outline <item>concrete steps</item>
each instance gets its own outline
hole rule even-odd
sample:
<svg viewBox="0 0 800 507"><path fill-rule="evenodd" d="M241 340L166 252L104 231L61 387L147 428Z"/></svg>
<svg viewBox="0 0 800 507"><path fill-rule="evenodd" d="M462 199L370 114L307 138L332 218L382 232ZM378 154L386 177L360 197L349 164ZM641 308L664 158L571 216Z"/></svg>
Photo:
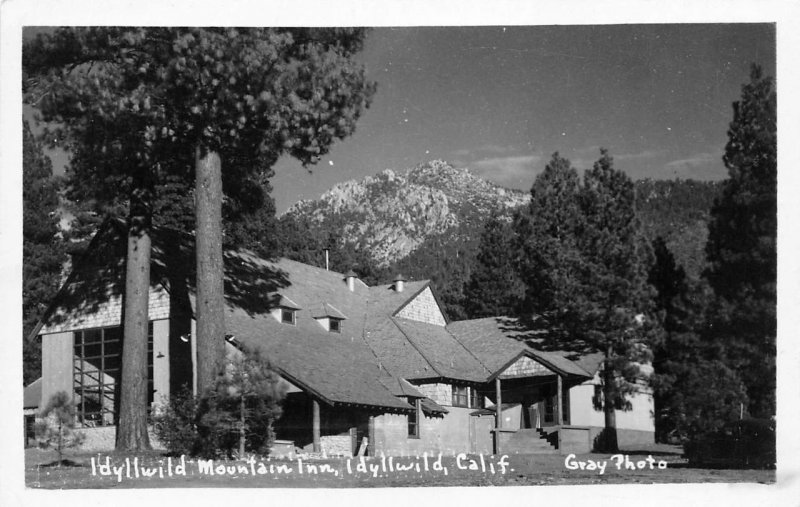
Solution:
<svg viewBox="0 0 800 507"><path fill-rule="evenodd" d="M507 452L517 454L557 454L557 432L549 433L541 429L521 429L510 435L507 445ZM553 443L553 436L555 440Z"/></svg>

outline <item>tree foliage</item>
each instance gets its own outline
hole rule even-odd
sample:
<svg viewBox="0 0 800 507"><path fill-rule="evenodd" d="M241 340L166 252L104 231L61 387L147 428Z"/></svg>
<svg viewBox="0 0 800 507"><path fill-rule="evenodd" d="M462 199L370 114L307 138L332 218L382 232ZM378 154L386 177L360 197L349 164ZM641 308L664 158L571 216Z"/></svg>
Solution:
<svg viewBox="0 0 800 507"><path fill-rule="evenodd" d="M716 296L713 330L708 337L724 346L726 364L740 375L744 382L750 400L749 409L752 416L769 417L775 414L776 299L777 267L777 152L776 95L772 78L764 76L760 68L753 65L749 83L743 86L741 99L733 104L733 119L728 130L728 138L723 159L730 176L724 183L722 194L712 207L707 250L709 265L705 275Z"/></svg>
<svg viewBox="0 0 800 507"><path fill-rule="evenodd" d="M518 261L515 248L515 236L511 223L495 215L487 220L481 239L474 268L464 289L464 306L468 318L516 315L526 287L519 278Z"/></svg>
<svg viewBox="0 0 800 507"><path fill-rule="evenodd" d="M353 270L361 280L370 285L382 284L389 275L388 271L378 266L367 250L357 243L348 240L344 232L344 226L336 215L321 223L315 221L307 215L284 215L277 222L275 236L276 250L279 255L293 260L322 268L326 268L325 251L328 251L328 269L343 273Z"/></svg>
<svg viewBox="0 0 800 507"><path fill-rule="evenodd" d="M626 397L637 390L637 383L645 376L639 366L650 359L649 345L654 329L649 307L651 294L647 280L650 252L642 234L635 207L634 184L624 173L613 168L613 160L606 150L601 150L601 157L581 180L569 162L556 154L532 185L530 209L518 219L515 226L519 237L522 259L521 275L527 287L521 315L535 325L548 329L551 347L583 353L600 351L604 356L602 374L605 427L600 447L609 450L617 449L615 407L626 406Z"/></svg>
<svg viewBox="0 0 800 507"><path fill-rule="evenodd" d="M60 277L65 259L63 244L58 229L59 181L53 177L51 161L43 152L41 143L34 136L27 122L23 122L23 287L22 291L23 305L23 383L26 385L35 380L41 375L41 345L39 340L28 341L27 338L57 292L60 282Z"/></svg>
<svg viewBox="0 0 800 507"><path fill-rule="evenodd" d="M193 396L188 390L175 395L153 418L155 433L171 454L176 455L186 454L200 457L241 456L248 452L267 456L275 436L271 425L281 414L280 402L284 394L278 376L270 367L268 362L254 349L243 353L238 350L229 357L224 374L217 379L213 388L198 396Z"/></svg>
<svg viewBox="0 0 800 507"><path fill-rule="evenodd" d="M149 277L149 231L152 224L154 198L160 186L194 180L197 230L197 278L198 382L207 388L221 364L223 345L222 279L221 186L236 200L241 188L267 175L280 154L288 154L309 165L326 153L333 141L350 135L374 91L374 85L366 79L363 67L351 58L362 47L365 32L361 29L275 29L123 27L95 27L91 28L63 28L37 38L23 49L27 100L40 106L46 118L63 125L56 130L73 154L71 166L73 190L78 196L128 203L130 229L125 331L127 355L123 349L124 374L138 374L144 362L142 320L146 320ZM123 379L121 421L117 446L136 448L148 446L143 424L144 397L135 378Z"/></svg>
<svg viewBox="0 0 800 507"><path fill-rule="evenodd" d="M84 434L75 430L76 410L72 396L63 391L59 391L52 396L40 414L41 418L36 427L37 438L40 446L45 448L52 447L58 452L58 465L64 464L63 456L65 449L78 446L84 441Z"/></svg>
<svg viewBox="0 0 800 507"><path fill-rule="evenodd" d="M657 291L654 302L663 330L660 340L653 343L653 360L654 374L651 380L654 392L656 440L686 442L718 429L738 415L746 396L741 378L722 361L722 350L714 343L701 339L708 328L708 305L713 295L708 285L701 280L689 280L682 267L678 264L662 238L657 238L653 245L655 260L650 272L649 281Z"/></svg>
<svg viewBox="0 0 800 507"><path fill-rule="evenodd" d="M661 237L691 280L698 280L707 265L705 249L708 236L708 225L711 207L721 191L721 182L688 180L655 180L647 179L635 182L637 211L640 217L645 234L651 242Z"/></svg>
<svg viewBox="0 0 800 507"><path fill-rule="evenodd" d="M272 424L281 414L280 402L285 394L281 387L279 376L271 369L269 364L259 353L257 349L234 353L227 366L225 373L218 379L212 396L217 410L225 413L225 427L229 428L238 443L238 456L243 456L248 451L266 455L274 438Z"/></svg>

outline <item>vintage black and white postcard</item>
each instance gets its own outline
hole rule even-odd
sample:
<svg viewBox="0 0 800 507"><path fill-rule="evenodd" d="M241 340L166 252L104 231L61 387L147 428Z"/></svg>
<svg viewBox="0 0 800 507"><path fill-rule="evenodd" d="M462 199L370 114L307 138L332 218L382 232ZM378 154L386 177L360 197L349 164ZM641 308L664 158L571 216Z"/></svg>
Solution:
<svg viewBox="0 0 800 507"><path fill-rule="evenodd" d="M592 494L600 503L768 498L782 505L796 483L797 347L792 341L791 294L796 285L792 236L796 111L792 94L798 7L789 2L688 4L664 8L648 2L575 3L542 6L513 2L382 3L120 3L9 2L2 5L3 261L5 306L11 326L3 377L10 413L2 469L12 503L78 501L72 490L105 496L108 490L137 488L144 496L176 501L186 488L204 488L192 501L386 501L401 492L415 502L432 502L431 491L461 501L576 500Z"/></svg>

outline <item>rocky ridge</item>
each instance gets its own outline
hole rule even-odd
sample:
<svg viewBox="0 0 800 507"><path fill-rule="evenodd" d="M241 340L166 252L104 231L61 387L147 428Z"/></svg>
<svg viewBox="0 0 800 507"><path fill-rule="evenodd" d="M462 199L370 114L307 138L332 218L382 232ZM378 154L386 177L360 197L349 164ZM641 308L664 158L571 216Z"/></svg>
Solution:
<svg viewBox="0 0 800 507"><path fill-rule="evenodd" d="M284 215L306 218L320 226L340 227L345 240L367 250L380 265L385 265L407 256L428 238L474 225L478 227L489 214L494 213L511 216L512 210L528 202L530 196L525 192L504 188L474 175L467 168L456 168L443 160L434 160L399 173L389 169L359 181L353 180L337 184L316 200L303 200L292 206Z"/></svg>

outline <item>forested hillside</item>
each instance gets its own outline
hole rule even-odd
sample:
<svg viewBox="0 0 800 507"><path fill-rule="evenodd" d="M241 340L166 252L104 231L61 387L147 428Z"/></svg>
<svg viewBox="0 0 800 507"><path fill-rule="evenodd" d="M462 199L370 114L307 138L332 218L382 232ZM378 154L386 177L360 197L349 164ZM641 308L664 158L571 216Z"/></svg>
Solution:
<svg viewBox="0 0 800 507"><path fill-rule="evenodd" d="M465 318L463 286L470 278L484 226L492 215L510 224L515 213L529 201L529 194L517 190L505 189L442 161L433 161L402 172L387 170L359 181L348 181L335 186L315 201L300 201L280 218L277 232L282 255L324 267L324 249L328 248L330 268L343 272L353 268L368 283L386 283L398 272L412 279L430 279L436 287L451 319ZM709 211L719 191L719 183L688 180L645 180L636 182L637 210L646 235L652 241L661 236L689 277L697 279L705 265L704 247L707 236Z"/></svg>

